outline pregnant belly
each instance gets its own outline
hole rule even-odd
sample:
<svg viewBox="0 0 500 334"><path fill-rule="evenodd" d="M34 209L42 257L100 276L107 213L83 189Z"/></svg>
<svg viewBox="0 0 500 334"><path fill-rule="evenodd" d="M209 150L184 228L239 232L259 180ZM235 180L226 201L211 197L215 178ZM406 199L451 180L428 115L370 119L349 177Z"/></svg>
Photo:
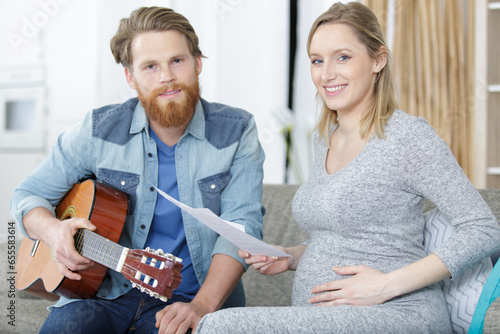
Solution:
<svg viewBox="0 0 500 334"><path fill-rule="evenodd" d="M341 259L338 252L332 247L325 247L325 244L319 241L315 241L310 240L297 268L295 275L292 296L292 304L296 306L301 306L310 305L309 300L313 295L311 289L320 284L335 280L344 278L333 271L333 266L346 265L345 260Z"/></svg>
<svg viewBox="0 0 500 334"><path fill-rule="evenodd" d="M310 290L315 286L332 281L344 279L351 276L342 276L335 273L333 267L338 266L365 265L385 272L389 272L405 265L407 259L386 255L389 253L387 249L379 249L374 245L362 245L358 242L351 240L343 240L338 237L334 238L330 235L322 234L324 235L317 235L311 238L296 270L292 295L292 301L293 305L300 306L310 305L309 300L313 295Z"/></svg>

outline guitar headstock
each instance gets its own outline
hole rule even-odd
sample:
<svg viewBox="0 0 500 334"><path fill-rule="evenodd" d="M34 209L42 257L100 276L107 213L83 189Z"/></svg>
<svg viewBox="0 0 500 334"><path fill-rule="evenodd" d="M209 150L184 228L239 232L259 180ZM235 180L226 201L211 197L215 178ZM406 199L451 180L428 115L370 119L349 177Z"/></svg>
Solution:
<svg viewBox="0 0 500 334"><path fill-rule="evenodd" d="M181 279L182 260L170 254L166 254L160 249L156 251L149 248L142 250L129 250L125 262L121 271L124 276L132 282L133 287L137 288L153 297L159 298L164 301L172 297L172 292L179 286Z"/></svg>

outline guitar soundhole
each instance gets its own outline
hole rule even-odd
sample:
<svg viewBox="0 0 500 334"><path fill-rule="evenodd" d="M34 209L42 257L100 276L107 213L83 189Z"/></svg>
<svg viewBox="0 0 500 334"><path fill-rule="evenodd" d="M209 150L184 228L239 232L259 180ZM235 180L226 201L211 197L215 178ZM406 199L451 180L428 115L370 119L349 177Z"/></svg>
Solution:
<svg viewBox="0 0 500 334"><path fill-rule="evenodd" d="M62 214L60 219L63 220L69 219L76 216L77 209L76 209L75 205L69 205ZM63 217L65 218L62 218Z"/></svg>

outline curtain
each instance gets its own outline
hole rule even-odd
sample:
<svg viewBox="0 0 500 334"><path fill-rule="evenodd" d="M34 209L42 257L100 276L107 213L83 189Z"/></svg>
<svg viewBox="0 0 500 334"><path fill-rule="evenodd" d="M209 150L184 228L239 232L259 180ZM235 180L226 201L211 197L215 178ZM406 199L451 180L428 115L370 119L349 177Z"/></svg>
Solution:
<svg viewBox="0 0 500 334"><path fill-rule="evenodd" d="M447 143L467 176L472 178L473 169L474 88L474 0L365 0L364 3L372 9L378 17L384 30L387 31L388 17L392 16L394 21L392 47L395 81L401 109L413 115L424 117Z"/></svg>

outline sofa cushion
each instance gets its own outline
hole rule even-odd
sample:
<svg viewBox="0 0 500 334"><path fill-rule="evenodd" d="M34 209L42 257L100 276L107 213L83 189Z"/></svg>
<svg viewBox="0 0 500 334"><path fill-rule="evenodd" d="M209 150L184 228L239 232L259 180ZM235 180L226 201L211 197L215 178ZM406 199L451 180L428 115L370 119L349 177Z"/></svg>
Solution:
<svg viewBox="0 0 500 334"><path fill-rule="evenodd" d="M464 271L460 276L440 282L449 311L452 328L454 333L467 333L477 304L484 285L488 277L492 270L492 264L491 260L488 256L480 263ZM455 233L455 228L444 215L436 208L425 213L424 245L428 254Z"/></svg>
<svg viewBox="0 0 500 334"><path fill-rule="evenodd" d="M264 217L263 234L263 241L273 245L278 245L287 247L298 245L308 239L308 235L294 220L291 207L294 195L299 186L297 185L264 185L264 189L262 202L266 208L266 213ZM295 271L288 271L279 275L262 275L250 266L243 278L246 297L246 306L291 306L291 301L292 287Z"/></svg>

